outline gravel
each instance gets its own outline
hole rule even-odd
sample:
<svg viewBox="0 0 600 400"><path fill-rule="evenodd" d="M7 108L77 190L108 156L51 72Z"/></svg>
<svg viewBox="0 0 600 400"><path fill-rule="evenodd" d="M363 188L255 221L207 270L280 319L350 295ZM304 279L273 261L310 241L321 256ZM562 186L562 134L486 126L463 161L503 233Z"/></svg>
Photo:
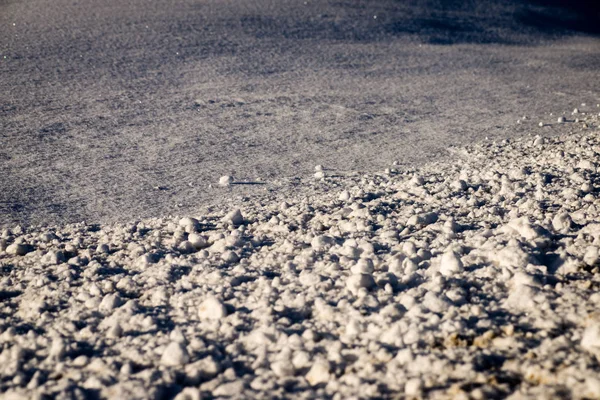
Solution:
<svg viewBox="0 0 600 400"><path fill-rule="evenodd" d="M600 396L600 294L600 212L599 189L600 135L598 116L578 111L585 124L560 123L558 134L482 143L454 149L452 160L370 174L329 174L300 181L305 188L284 202L246 202L242 209L216 208L204 215L159 217L108 225L81 223L45 227L20 226L3 229L0 250L2 316L0 330L0 390L6 398L128 398L132 399L269 398L596 398Z"/></svg>

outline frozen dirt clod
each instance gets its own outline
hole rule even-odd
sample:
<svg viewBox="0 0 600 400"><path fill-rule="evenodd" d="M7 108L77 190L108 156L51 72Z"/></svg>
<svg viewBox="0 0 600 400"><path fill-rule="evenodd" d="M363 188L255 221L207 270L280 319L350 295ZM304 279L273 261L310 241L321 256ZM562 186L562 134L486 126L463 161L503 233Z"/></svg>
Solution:
<svg viewBox="0 0 600 400"><path fill-rule="evenodd" d="M600 392L600 318L596 307L600 301L600 202L596 193L600 183L600 130L562 126L564 135L481 143L456 152L456 159L384 174L333 175L318 183L309 176L302 184L314 191L271 203L246 201L243 212L232 206L193 217L161 217L120 224L96 226L81 224L45 227L14 227L3 230L0 252L0 297L3 317L0 322L0 392L23 398L84 398L89 392L100 398L336 398L513 398L596 398ZM580 113L588 126L597 127L599 117Z"/></svg>

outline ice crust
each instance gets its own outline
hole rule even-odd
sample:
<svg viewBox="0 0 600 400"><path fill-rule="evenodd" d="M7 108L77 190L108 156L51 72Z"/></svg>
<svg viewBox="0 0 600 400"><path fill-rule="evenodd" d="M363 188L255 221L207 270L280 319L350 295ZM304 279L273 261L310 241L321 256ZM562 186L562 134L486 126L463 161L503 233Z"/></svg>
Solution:
<svg viewBox="0 0 600 400"><path fill-rule="evenodd" d="M103 226L82 223L62 226L5 228L1 233L0 252L2 315L0 326L0 390L6 398L127 398L131 399L280 398L597 398L600 394L600 318L598 313L600 278L600 213L599 188L600 136L597 118L578 113L588 128L557 136L543 136L484 143L457 150L455 160L402 170L395 166L380 174L337 176L320 167L303 184L311 187L313 195L288 198L283 204L248 202L242 209L225 207L203 215L157 218Z"/></svg>

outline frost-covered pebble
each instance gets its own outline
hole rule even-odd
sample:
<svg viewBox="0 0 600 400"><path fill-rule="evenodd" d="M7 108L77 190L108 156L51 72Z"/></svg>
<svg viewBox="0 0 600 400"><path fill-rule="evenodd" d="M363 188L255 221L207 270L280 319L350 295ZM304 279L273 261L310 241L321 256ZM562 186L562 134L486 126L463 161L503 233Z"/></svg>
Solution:
<svg viewBox="0 0 600 400"><path fill-rule="evenodd" d="M193 233L188 236L188 241L194 248L199 249L206 247L208 244L204 236L201 235L196 233Z"/></svg>
<svg viewBox="0 0 600 400"><path fill-rule="evenodd" d="M16 255L21 256L25 255L33 250L32 246L22 243L14 243L8 246L7 246L5 251L9 254L12 255Z"/></svg>
<svg viewBox="0 0 600 400"><path fill-rule="evenodd" d="M372 260L368 258L362 258L358 260L358 262L351 268L351 272L354 274L372 274L374 270L374 265Z"/></svg>
<svg viewBox="0 0 600 400"><path fill-rule="evenodd" d="M162 354L161 359L161 364L167 366L180 366L186 364L189 360L189 355L185 347L182 343L178 342L172 342L167 345Z"/></svg>
<svg viewBox="0 0 600 400"><path fill-rule="evenodd" d="M234 226L238 226L243 224L244 222L244 218L242 214L240 209L235 209L226 214L224 218L223 217L223 222L225 222Z"/></svg>
<svg viewBox="0 0 600 400"><path fill-rule="evenodd" d="M330 378L330 368L328 362L320 359L313 363L313 364L308 372L305 376L306 379L309 384L314 386L319 384L328 382Z"/></svg>
<svg viewBox="0 0 600 400"><path fill-rule="evenodd" d="M422 381L418 378L414 378L407 380L404 387L404 391L407 396L412 397L421 397L422 393Z"/></svg>
<svg viewBox="0 0 600 400"><path fill-rule="evenodd" d="M354 294L358 294L359 290L362 288L367 289L367 290L375 286L375 282L372 276L368 274L358 273L360 274L354 274L347 278L346 283L347 288Z"/></svg>
<svg viewBox="0 0 600 400"><path fill-rule="evenodd" d="M233 182L233 177L229 176L222 176L219 178L219 182L218 182L220 186L228 186L232 184Z"/></svg>
<svg viewBox="0 0 600 400"><path fill-rule="evenodd" d="M442 256L440 262L440 273L445 276L449 277L463 272L464 267L462 262L459 256L455 252L451 251L446 251Z"/></svg>
<svg viewBox="0 0 600 400"><path fill-rule="evenodd" d="M227 310L225 306L221 301L214 297L209 297L203 301L198 308L198 316L202 319L217 320L225 318L227 315Z"/></svg>
<svg viewBox="0 0 600 400"><path fill-rule="evenodd" d="M121 305L122 301L119 295L115 293L110 293L112 294L107 294L102 300L99 305L99 310L102 312L106 313L110 312Z"/></svg>

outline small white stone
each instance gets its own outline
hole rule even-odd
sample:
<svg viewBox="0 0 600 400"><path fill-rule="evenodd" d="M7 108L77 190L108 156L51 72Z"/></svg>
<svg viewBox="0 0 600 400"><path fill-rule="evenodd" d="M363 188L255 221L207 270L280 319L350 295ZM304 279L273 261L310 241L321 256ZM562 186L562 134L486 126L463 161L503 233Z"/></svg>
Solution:
<svg viewBox="0 0 600 400"><path fill-rule="evenodd" d="M195 387L186 387L179 393L178 393L174 400L200 400L203 398L199 389Z"/></svg>
<svg viewBox="0 0 600 400"><path fill-rule="evenodd" d="M177 247L178 250L183 253L190 253L194 251L196 249L195 248L190 241L185 240L181 242Z"/></svg>
<svg viewBox="0 0 600 400"><path fill-rule="evenodd" d="M413 256L417 254L417 250L416 246L413 242L407 241L408 242L404 242L402 246L402 250L405 255L409 257Z"/></svg>
<svg viewBox="0 0 600 400"><path fill-rule="evenodd" d="M282 377L292 376L295 374L295 370L293 366L290 362L290 360L286 359L287 360L276 361L272 363L271 364L271 369L277 376Z"/></svg>
<svg viewBox="0 0 600 400"><path fill-rule="evenodd" d="M368 290L375 286L375 282L372 276L367 274L356 274L351 276L347 278L346 283L346 287L355 295L357 295L360 289L364 288Z"/></svg>
<svg viewBox="0 0 600 400"><path fill-rule="evenodd" d="M349 201L351 197L349 192L346 190L345 190L341 192L338 198L339 200L344 201Z"/></svg>
<svg viewBox="0 0 600 400"><path fill-rule="evenodd" d="M436 295L433 291L428 291L423 297L422 303L426 308L435 313L441 313L445 312L449 308L451 304L446 300L440 296Z"/></svg>
<svg viewBox="0 0 600 400"><path fill-rule="evenodd" d="M111 293L106 295L105 295L101 302L99 306L99 310L104 313L108 313L122 304L122 301L120 297L117 293Z"/></svg>
<svg viewBox="0 0 600 400"><path fill-rule="evenodd" d="M216 298L211 296L204 300L200 305L198 309L198 316L202 319L207 319L216 320L225 318L228 314L225 305L221 301Z"/></svg>
<svg viewBox="0 0 600 400"><path fill-rule="evenodd" d="M292 359L292 365L297 369L301 369L306 367L311 364L310 363L310 355L308 352L304 351L297 351L294 355Z"/></svg>
<svg viewBox="0 0 600 400"><path fill-rule="evenodd" d="M314 171L323 171L323 169L324 169L322 165L316 165L314 169L316 170Z"/></svg>
<svg viewBox="0 0 600 400"><path fill-rule="evenodd" d="M96 249L96 253L101 254L108 254L110 251L109 247L107 244L103 243L100 244L99 243Z"/></svg>
<svg viewBox="0 0 600 400"><path fill-rule="evenodd" d="M59 238L52 232L46 232L40 235L40 241L44 242L45 243L49 243Z"/></svg>
<svg viewBox="0 0 600 400"><path fill-rule="evenodd" d="M319 235L321 236L315 236L311 241L311 247L316 250L321 251L319 250L324 250L330 248L335 242L333 238L329 236L323 235Z"/></svg>
<svg viewBox="0 0 600 400"><path fill-rule="evenodd" d="M122 336L123 334L123 329L119 323L114 323L112 327L108 329L107 333L107 337L112 338L118 338Z"/></svg>
<svg viewBox="0 0 600 400"><path fill-rule="evenodd" d="M231 264L236 263L241 259L239 257L234 251L228 250L221 255L221 259L227 263Z"/></svg>
<svg viewBox="0 0 600 400"><path fill-rule="evenodd" d="M313 386L317 385L321 383L327 383L330 379L330 370L329 363L324 360L317 360L312 366L309 371L305 376L308 383Z"/></svg>
<svg viewBox="0 0 600 400"><path fill-rule="evenodd" d="M185 217L181 219L180 219L178 223L178 225L185 229L186 232L190 233L195 232L200 228L200 224L198 220L194 218L189 217Z"/></svg>
<svg viewBox="0 0 600 400"><path fill-rule="evenodd" d="M32 251L34 251L33 250L32 246L22 243L13 243L6 248L6 253L13 255L23 256Z"/></svg>
<svg viewBox="0 0 600 400"><path fill-rule="evenodd" d="M325 178L325 172L321 170L322 171L319 171L315 172L314 177L317 179L321 179Z"/></svg>
<svg viewBox="0 0 600 400"><path fill-rule="evenodd" d="M374 271L374 266L373 261L369 258L362 258L358 260L358 261L351 269L352 274L356 275L357 274L372 274Z"/></svg>
<svg viewBox="0 0 600 400"><path fill-rule="evenodd" d="M189 355L185 347L182 343L178 342L171 342L164 350L161 359L161 364L167 366L180 366L185 364L189 362Z"/></svg>
<svg viewBox="0 0 600 400"><path fill-rule="evenodd" d="M188 235L188 240L195 249L200 249L204 248L208 246L208 244L205 238L201 235L197 233L192 233Z"/></svg>
<svg viewBox="0 0 600 400"><path fill-rule="evenodd" d="M465 191L468 187L467 183L463 180L460 180L460 179L453 182L452 181L451 187L456 190L459 191Z"/></svg>
<svg viewBox="0 0 600 400"><path fill-rule="evenodd" d="M245 387L245 382L241 380L237 380L235 381L227 382L220 385L213 391L213 396L220 397L218 398L239 396L244 393Z"/></svg>
<svg viewBox="0 0 600 400"><path fill-rule="evenodd" d="M464 269L463 264L459 256L453 251L447 251L441 256L440 265L440 273L444 276L449 277L461 273Z"/></svg>
<svg viewBox="0 0 600 400"><path fill-rule="evenodd" d="M535 299L539 291L536 287L531 286L522 284L517 284L519 285L514 285L508 297L505 301L505 306L510 309L515 308L513 309L524 311L530 311L536 307L536 303Z"/></svg>
<svg viewBox="0 0 600 400"><path fill-rule="evenodd" d="M420 397L422 394L422 383L420 379L418 378L411 378L405 383L405 387L404 390L406 395L409 396L416 397Z"/></svg>
<svg viewBox="0 0 600 400"><path fill-rule="evenodd" d="M595 171L596 169L596 164L588 160L582 160L578 163L577 168L587 170Z"/></svg>
<svg viewBox="0 0 600 400"><path fill-rule="evenodd" d="M596 246L588 246L584 254L583 261L588 265L592 267L596 265L600 260L600 249Z"/></svg>
<svg viewBox="0 0 600 400"><path fill-rule="evenodd" d="M64 340L61 338L55 338L52 342L49 353L49 357L56 360L60 360L64 357L66 350L66 346Z"/></svg>
<svg viewBox="0 0 600 400"><path fill-rule="evenodd" d="M559 123L565 123L566 121L566 119L562 116L558 118L557 121Z"/></svg>
<svg viewBox="0 0 600 400"><path fill-rule="evenodd" d="M219 180L219 185L222 186L230 186L233 182L233 177L229 176L221 176Z"/></svg>
<svg viewBox="0 0 600 400"><path fill-rule="evenodd" d="M431 213L427 213L414 215L408 219L407 224L409 226L424 226L429 225L435 223L438 219L438 215L434 212L429 212Z"/></svg>
<svg viewBox="0 0 600 400"><path fill-rule="evenodd" d="M581 341L581 346L586 350L596 355L600 358L600 323L595 321L587 327L583 333Z"/></svg>
<svg viewBox="0 0 600 400"><path fill-rule="evenodd" d="M421 176L417 175L415 175L410 181L410 183L414 186L421 186L423 185L425 181L424 180Z"/></svg>
<svg viewBox="0 0 600 400"><path fill-rule="evenodd" d="M41 259L42 263L55 265L58 264L65 262L65 257L63 252L61 251L50 251L44 255Z"/></svg>
<svg viewBox="0 0 600 400"><path fill-rule="evenodd" d="M242 225L244 222L244 218L240 210L241 209L237 209L230 211L222 220L223 222L236 226Z"/></svg>
<svg viewBox="0 0 600 400"><path fill-rule="evenodd" d="M345 335L350 338L352 338L356 337L362 333L363 331L362 327L359 321L358 321L354 319L350 320L346 326L345 331Z"/></svg>
<svg viewBox="0 0 600 400"><path fill-rule="evenodd" d="M569 214L565 212L563 212L556 215L555 216L552 220L552 225L555 230L561 232L568 232L571 228L573 224L573 222Z"/></svg>

